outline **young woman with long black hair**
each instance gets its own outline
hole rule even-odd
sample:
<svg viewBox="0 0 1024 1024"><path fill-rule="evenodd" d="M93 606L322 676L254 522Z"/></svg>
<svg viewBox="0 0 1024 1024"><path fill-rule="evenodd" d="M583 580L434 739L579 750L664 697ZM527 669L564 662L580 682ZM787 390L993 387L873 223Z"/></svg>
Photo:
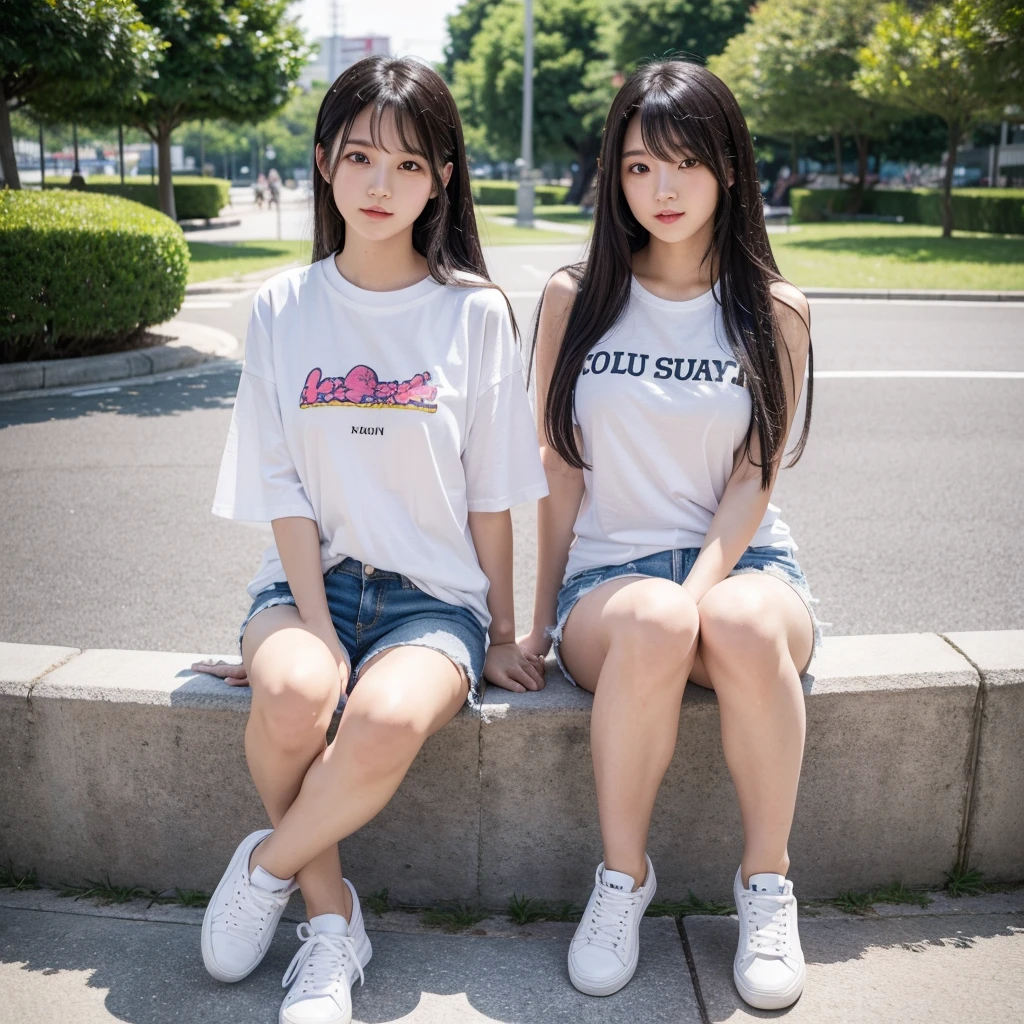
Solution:
<svg viewBox="0 0 1024 1024"><path fill-rule="evenodd" d="M750 135L735 100L725 84L701 66L670 60L639 68L620 89L608 114L603 143L593 237L586 263L557 273L544 292L535 341L539 430L550 495L540 502L537 588L533 631L520 641L526 650L543 655L552 643L568 678L594 693L591 738L604 857L569 955L570 978L581 992L607 996L627 983L637 966L639 922L655 891L655 873L645 849L655 797L675 749L680 706L687 678L717 692L725 756L739 796L746 846L733 884L741 930L733 977L743 998L759 1008L781 1008L797 999L805 979L787 851L806 727L800 679L819 636L806 581L794 558L791 534L769 501L811 360L807 300L780 276L767 238ZM807 439L811 382L808 375L805 418L794 455Z"/></svg>
<svg viewBox="0 0 1024 1024"><path fill-rule="evenodd" d="M246 730L247 762L274 829L256 831L241 842L209 904L202 930L203 961L214 978L238 982L260 964L291 892L300 887L311 919L298 927L303 942L284 978L283 1024L346 1024L351 1018L351 985L372 955L355 889L342 874L337 843L370 821L388 803L427 737L448 723L464 704L478 706L482 678L517 691L543 686L542 661L518 647L513 627L511 505L547 494L511 311L502 292L489 283L476 228L462 129L450 92L436 72L416 60L369 57L342 74L325 97L316 124L313 264L271 278L256 295L246 345L245 360L213 509L221 517L272 523L274 540L248 590L254 599L239 634L243 662L232 681L251 685L252 707ZM336 737L328 747L325 735L340 697L346 703Z"/></svg>

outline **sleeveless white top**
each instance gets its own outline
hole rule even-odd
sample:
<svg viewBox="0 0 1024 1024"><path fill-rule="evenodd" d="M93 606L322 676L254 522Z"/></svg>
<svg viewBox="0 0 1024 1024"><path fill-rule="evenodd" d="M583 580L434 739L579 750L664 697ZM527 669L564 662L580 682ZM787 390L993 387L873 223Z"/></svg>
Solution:
<svg viewBox="0 0 1024 1024"><path fill-rule="evenodd" d="M744 442L752 411L751 395L738 379L738 368L727 340L721 309L712 290L691 300L673 301L654 296L634 279L624 314L591 350L577 383L574 421L582 433L582 455L593 468L584 471L585 491L564 578L591 567L622 564L668 549L701 547ZM789 531L771 503L750 545L796 549ZM799 408L793 424L798 436L803 420Z"/></svg>

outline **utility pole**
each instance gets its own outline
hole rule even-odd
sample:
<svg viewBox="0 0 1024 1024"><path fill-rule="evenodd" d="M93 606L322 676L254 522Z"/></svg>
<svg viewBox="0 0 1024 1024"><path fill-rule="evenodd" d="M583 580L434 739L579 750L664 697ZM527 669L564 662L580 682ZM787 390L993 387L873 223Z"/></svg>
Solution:
<svg viewBox="0 0 1024 1024"><path fill-rule="evenodd" d="M331 0L331 23L332 27L331 32L329 62L329 78L331 85L336 80L337 74L336 54L338 49L338 0Z"/></svg>
<svg viewBox="0 0 1024 1024"><path fill-rule="evenodd" d="M45 148L43 127L41 121L38 125L39 135L40 164L41 176L40 190L45 190Z"/></svg>
<svg viewBox="0 0 1024 1024"><path fill-rule="evenodd" d="M123 124L119 124L118 129L119 157L120 181L123 186L125 182L124 141L123 130Z"/></svg>
<svg viewBox="0 0 1024 1024"><path fill-rule="evenodd" d="M532 138L533 102L533 0L524 0L524 31L523 104L520 175L517 193L517 225L527 227L534 227L534 197Z"/></svg>

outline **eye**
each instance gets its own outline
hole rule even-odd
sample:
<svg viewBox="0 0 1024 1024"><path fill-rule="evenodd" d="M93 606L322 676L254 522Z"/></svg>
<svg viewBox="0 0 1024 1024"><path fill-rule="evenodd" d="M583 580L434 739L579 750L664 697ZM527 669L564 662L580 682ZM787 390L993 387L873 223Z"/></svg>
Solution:
<svg viewBox="0 0 1024 1024"><path fill-rule="evenodd" d="M700 161L696 158L691 157L681 160L680 167L684 169L690 169L699 165Z"/></svg>
<svg viewBox="0 0 1024 1024"><path fill-rule="evenodd" d="M407 160L400 165L400 169L411 171L417 171L421 169L420 165L415 160Z"/></svg>
<svg viewBox="0 0 1024 1024"><path fill-rule="evenodd" d="M636 163L629 166L628 173L635 174L641 174L647 172L649 168L646 164L640 163Z"/></svg>
<svg viewBox="0 0 1024 1024"><path fill-rule="evenodd" d="M356 163L369 163L368 159L364 153L358 151L354 151L346 155L346 160Z"/></svg>

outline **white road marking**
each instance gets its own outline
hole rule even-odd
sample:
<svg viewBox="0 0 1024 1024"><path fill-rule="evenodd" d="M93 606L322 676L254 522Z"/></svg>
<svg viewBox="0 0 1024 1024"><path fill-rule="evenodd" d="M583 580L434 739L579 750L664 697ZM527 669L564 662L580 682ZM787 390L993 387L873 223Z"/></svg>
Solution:
<svg viewBox="0 0 1024 1024"><path fill-rule="evenodd" d="M120 392L121 386L112 386L110 387L101 387L93 389L72 391L71 394L74 397L82 397L100 394Z"/></svg>
<svg viewBox="0 0 1024 1024"><path fill-rule="evenodd" d="M229 309L233 304L232 302L219 300L185 300L182 305L182 310L202 310Z"/></svg>
<svg viewBox="0 0 1024 1024"><path fill-rule="evenodd" d="M531 264L522 264L522 268L539 280L546 281L550 275L549 273Z"/></svg>
<svg viewBox="0 0 1024 1024"><path fill-rule="evenodd" d="M981 371L959 370L842 370L822 371L816 370L814 374L816 380L821 379L874 379L897 378L939 379L1024 379L1024 371Z"/></svg>

